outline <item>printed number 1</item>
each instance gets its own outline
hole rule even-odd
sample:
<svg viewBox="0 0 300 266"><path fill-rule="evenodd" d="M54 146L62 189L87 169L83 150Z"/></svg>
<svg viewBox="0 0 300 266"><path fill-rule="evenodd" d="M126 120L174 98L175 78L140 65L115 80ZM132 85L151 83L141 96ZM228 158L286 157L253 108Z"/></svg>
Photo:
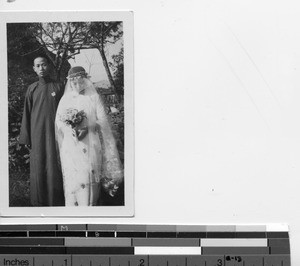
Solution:
<svg viewBox="0 0 300 266"><path fill-rule="evenodd" d="M65 266L67 266L68 265L67 260L66 258L64 261L65 262Z"/></svg>

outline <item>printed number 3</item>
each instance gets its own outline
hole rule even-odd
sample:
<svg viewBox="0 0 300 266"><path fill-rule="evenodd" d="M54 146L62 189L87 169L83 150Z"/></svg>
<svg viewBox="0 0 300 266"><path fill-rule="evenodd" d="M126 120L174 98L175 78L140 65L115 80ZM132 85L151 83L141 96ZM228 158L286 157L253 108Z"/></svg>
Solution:
<svg viewBox="0 0 300 266"><path fill-rule="evenodd" d="M223 261L220 259L218 259L217 262L218 263L217 266L222 266L223 265Z"/></svg>

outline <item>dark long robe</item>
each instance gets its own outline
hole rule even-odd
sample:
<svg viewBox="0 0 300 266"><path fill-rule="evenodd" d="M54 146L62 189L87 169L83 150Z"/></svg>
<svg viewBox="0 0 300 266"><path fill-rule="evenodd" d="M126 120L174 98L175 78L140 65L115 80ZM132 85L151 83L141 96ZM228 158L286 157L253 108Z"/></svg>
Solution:
<svg viewBox="0 0 300 266"><path fill-rule="evenodd" d="M54 82L49 78L39 78L39 81L30 85L26 93L20 137L20 144L31 145L30 160L30 188L31 202L32 206L64 206L64 199L62 175L56 147L55 134L55 117L58 104L63 92L63 90L59 83Z"/></svg>

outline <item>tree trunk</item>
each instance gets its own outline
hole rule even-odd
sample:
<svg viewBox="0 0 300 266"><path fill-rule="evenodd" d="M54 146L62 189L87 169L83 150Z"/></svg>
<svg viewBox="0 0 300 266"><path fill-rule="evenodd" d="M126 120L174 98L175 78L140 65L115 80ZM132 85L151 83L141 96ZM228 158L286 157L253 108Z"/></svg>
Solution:
<svg viewBox="0 0 300 266"><path fill-rule="evenodd" d="M105 69L111 86L113 91L117 98L117 95L118 97L115 84L113 78L111 74L105 53L103 48L99 47L98 49L100 53L103 63Z"/></svg>

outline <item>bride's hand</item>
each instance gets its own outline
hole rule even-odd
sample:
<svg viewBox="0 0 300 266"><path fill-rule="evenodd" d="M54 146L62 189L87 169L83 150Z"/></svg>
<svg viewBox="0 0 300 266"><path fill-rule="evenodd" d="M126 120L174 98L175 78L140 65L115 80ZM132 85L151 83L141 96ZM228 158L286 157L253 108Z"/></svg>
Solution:
<svg viewBox="0 0 300 266"><path fill-rule="evenodd" d="M78 140L82 140L87 134L88 132L88 128L86 127L82 128L77 130L77 136Z"/></svg>

